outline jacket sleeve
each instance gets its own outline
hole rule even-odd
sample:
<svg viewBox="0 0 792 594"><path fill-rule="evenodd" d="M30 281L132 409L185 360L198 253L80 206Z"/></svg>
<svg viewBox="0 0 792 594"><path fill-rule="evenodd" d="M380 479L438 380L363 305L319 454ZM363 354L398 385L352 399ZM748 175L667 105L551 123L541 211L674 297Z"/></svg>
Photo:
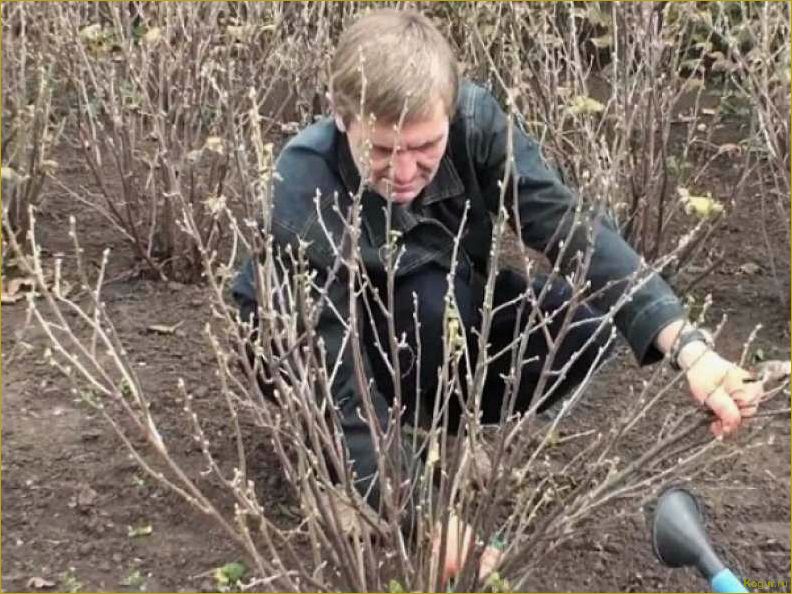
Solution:
<svg viewBox="0 0 792 594"><path fill-rule="evenodd" d="M585 253L593 241L593 251L587 277L596 296L592 303L601 311L609 311L632 285L631 278L644 264L639 256L622 238L612 220L604 213L594 213L592 209L582 210L578 224L574 224L577 199L543 160L539 146L515 124L512 134L514 160L506 192L507 206L511 211L515 193L512 188L516 178L516 196L521 238L529 246L547 254L552 262L556 262L560 252L559 241L569 242L563 253L561 267L569 270L577 253ZM683 307L667 283L653 271L648 279L616 313L615 322L618 329L628 342L639 364L644 365L659 361L663 355L652 343L664 325L686 316ZM469 140L472 157L483 196L491 212L497 212L507 159L509 120L493 96L481 88L476 88L479 94L470 127ZM587 233L586 226L592 226L592 233Z"/></svg>

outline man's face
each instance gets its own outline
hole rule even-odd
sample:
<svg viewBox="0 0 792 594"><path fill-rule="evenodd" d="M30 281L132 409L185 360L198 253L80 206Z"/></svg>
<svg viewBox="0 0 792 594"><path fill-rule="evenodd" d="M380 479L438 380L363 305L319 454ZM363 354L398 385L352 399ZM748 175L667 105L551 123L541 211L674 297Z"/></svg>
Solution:
<svg viewBox="0 0 792 594"><path fill-rule="evenodd" d="M430 117L405 124L398 130L397 124L352 122L347 129L347 133L353 157L361 175L368 169L368 184L380 195L398 204L409 204L429 184L436 174L447 145L449 129L449 122L442 101L437 99Z"/></svg>

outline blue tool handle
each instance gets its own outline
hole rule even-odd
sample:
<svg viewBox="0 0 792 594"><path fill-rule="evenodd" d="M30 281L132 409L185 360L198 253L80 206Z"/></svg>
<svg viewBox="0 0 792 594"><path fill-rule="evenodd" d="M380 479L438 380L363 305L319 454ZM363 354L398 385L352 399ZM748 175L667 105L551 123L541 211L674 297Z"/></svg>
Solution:
<svg viewBox="0 0 792 594"><path fill-rule="evenodd" d="M714 592L739 593L748 592L741 581L728 569L724 568L715 575L710 581L713 593Z"/></svg>

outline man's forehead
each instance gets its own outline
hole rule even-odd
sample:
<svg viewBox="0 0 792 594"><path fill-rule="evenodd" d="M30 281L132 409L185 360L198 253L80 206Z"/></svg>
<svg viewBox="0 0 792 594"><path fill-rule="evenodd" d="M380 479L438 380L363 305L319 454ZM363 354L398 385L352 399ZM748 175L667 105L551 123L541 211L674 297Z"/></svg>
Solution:
<svg viewBox="0 0 792 594"><path fill-rule="evenodd" d="M376 146L382 148L391 148L396 145L404 149L413 149L437 142L443 139L445 135L445 129L440 130L432 133L416 133L400 134L395 131L390 134L372 135L370 141Z"/></svg>
<svg viewBox="0 0 792 594"><path fill-rule="evenodd" d="M373 144L384 146L392 146L396 144L404 148L415 148L433 142L441 140L445 136L448 126L448 119L445 115L429 120L405 123L400 126L398 123L378 124L367 127L370 140Z"/></svg>

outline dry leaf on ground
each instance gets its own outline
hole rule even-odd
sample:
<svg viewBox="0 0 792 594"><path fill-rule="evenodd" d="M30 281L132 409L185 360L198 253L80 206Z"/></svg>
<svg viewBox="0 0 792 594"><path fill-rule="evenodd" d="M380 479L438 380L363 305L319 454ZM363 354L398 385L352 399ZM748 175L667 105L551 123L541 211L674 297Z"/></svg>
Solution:
<svg viewBox="0 0 792 594"><path fill-rule="evenodd" d="M27 588L40 589L52 588L56 586L56 583L41 577L35 576L29 579L26 583Z"/></svg>
<svg viewBox="0 0 792 594"><path fill-rule="evenodd" d="M739 271L744 274L749 275L753 275L759 272L762 269L759 265L752 262L747 262L739 267Z"/></svg>
<svg viewBox="0 0 792 594"><path fill-rule="evenodd" d="M159 324L150 325L147 328L148 331L160 334L169 334L167 335L175 334L177 329L185 322L183 320L171 326Z"/></svg>

